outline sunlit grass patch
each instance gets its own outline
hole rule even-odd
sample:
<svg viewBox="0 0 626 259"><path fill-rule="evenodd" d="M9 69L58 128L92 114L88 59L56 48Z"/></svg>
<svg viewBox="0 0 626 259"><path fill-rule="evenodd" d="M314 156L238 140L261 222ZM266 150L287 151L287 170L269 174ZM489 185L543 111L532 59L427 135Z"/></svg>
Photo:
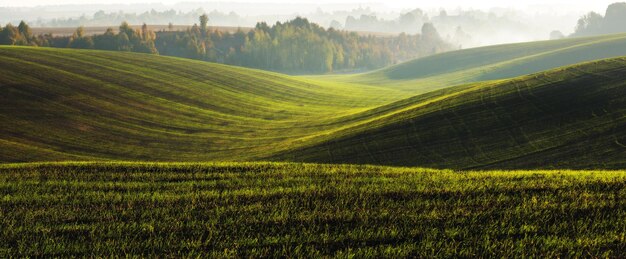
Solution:
<svg viewBox="0 0 626 259"><path fill-rule="evenodd" d="M288 256L428 257L525 256L555 257L582 256L619 256L626 248L626 203L626 171L461 171L355 165L333 165L278 163L160 163L72 162L63 163L13 164L0 166L0 256L184 256L239 257Z"/></svg>

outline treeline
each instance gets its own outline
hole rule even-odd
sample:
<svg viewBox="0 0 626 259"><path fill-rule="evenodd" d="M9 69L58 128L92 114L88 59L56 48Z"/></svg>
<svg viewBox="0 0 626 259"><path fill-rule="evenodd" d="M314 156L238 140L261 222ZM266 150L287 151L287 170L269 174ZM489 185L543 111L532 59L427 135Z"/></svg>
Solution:
<svg viewBox="0 0 626 259"><path fill-rule="evenodd" d="M303 18L297 18L285 23L277 23L271 27L265 23L258 23L254 29L247 32L240 30L234 33L207 30L208 16L202 14L199 25L195 25L184 31L168 31L156 32L149 30L145 24L141 29L133 30L125 21L119 28L118 33L109 28L104 34L89 36L80 27L71 37L54 37L50 35L33 36L26 24L22 23L16 28L9 24L0 32L2 44L60 47L128 51L149 53L197 59L227 64L291 73L323 73L337 71L374 69L407 60L448 50L453 47L443 41L432 24L424 24L421 29L422 33L414 35L402 34L392 37L363 36L356 33L323 28Z"/></svg>
<svg viewBox="0 0 626 259"><path fill-rule="evenodd" d="M144 24L140 30L134 30L127 22L123 22L116 34L111 27L103 34L90 36L85 34L83 27L79 27L72 36L66 37L55 37L51 34L37 35L33 35L30 28L25 22L21 22L16 28L11 23L0 29L0 45L14 45L35 46L65 48L92 49L127 51L158 54L155 44L156 34L152 31L147 29L147 25Z"/></svg>
<svg viewBox="0 0 626 259"><path fill-rule="evenodd" d="M360 36L356 33L323 28L303 18L297 18L285 23L277 23L271 27L265 23L258 23L254 29L248 32L240 30L234 33L216 31L208 32L202 21L200 25L183 32L159 32L156 42L160 54L200 59L222 63L292 73L304 73L308 72L321 73L342 70L374 69L402 61L452 49L439 36L433 26L429 24L425 26L423 35L401 34L395 37Z"/></svg>

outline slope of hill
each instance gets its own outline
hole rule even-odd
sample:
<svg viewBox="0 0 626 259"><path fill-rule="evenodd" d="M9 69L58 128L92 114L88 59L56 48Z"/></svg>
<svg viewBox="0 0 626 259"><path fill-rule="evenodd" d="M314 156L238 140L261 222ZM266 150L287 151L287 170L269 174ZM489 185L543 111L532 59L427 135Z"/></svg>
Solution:
<svg viewBox="0 0 626 259"><path fill-rule="evenodd" d="M626 166L626 58L616 58L577 65L507 80L476 83L430 94L430 98L413 98L403 102L394 109L381 113L368 122L319 137L306 147L284 153L273 157L293 161L311 161L333 163L354 163L433 167L440 168L544 168L548 167L567 168L622 168Z"/></svg>
<svg viewBox="0 0 626 259"><path fill-rule="evenodd" d="M492 46L449 52L418 59L369 73L346 76L329 76L321 78L357 83L391 87L410 91L416 93L423 93L444 88L453 85L489 80L504 79L519 76L583 62L626 55L626 34L618 34L593 37L511 44Z"/></svg>
<svg viewBox="0 0 626 259"><path fill-rule="evenodd" d="M272 73L189 60L131 53L18 47L0 47L0 90L0 161L82 160L89 159L156 160L232 160L249 159L256 154L264 154L284 140L303 136L331 127L336 118L364 110L408 96L404 93L370 87L313 82Z"/></svg>
<svg viewBox="0 0 626 259"><path fill-rule="evenodd" d="M0 47L1 90L0 105L0 161L120 160L183 161L214 161L273 160L423 166L442 168L522 168L545 167L574 168L613 168L626 166L626 126L625 122L626 62L624 58L611 59L562 68L508 80L494 80L455 86L414 96L412 92L383 87L291 77L273 73L181 59L130 53L18 47Z"/></svg>

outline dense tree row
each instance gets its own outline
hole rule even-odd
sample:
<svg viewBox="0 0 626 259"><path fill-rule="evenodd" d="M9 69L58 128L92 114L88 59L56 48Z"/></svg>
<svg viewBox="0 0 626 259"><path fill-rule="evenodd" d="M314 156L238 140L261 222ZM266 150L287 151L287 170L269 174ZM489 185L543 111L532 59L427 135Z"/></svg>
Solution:
<svg viewBox="0 0 626 259"><path fill-rule="evenodd" d="M34 36L26 23L21 22L18 27L8 24L4 28L0 28L0 45L17 45L36 46L66 48L92 49L128 51L147 53L158 54L155 44L156 34L152 31L147 29L147 25L144 24L140 30L134 30L125 22L119 27L119 31L115 34L110 27L104 34L90 36L85 34L83 26L78 28L71 37L55 37L49 34Z"/></svg>
<svg viewBox="0 0 626 259"><path fill-rule="evenodd" d="M117 33L109 28L104 34L91 36L86 35L81 27L71 37L53 37L49 35L34 37L24 22L18 28L8 25L0 32L0 40L1 44L29 45L142 52L190 58L248 67L292 73L322 73L334 71L359 70L378 68L406 60L451 49L451 46L443 41L432 24L424 24L421 34L413 35L402 34L392 37L363 36L356 33L323 28L303 18L297 18L285 23L277 23L271 27L265 23L258 23L254 29L247 32L240 30L234 33L207 30L208 17L204 14L200 18L200 25L195 25L184 31L171 31L155 32L148 30L146 24L139 30L134 30L126 23L121 24Z"/></svg>
<svg viewBox="0 0 626 259"><path fill-rule="evenodd" d="M297 18L285 23L277 23L271 27L265 23L258 23L254 29L248 32L240 30L234 33L206 30L206 23L201 22L200 26L194 26L185 32L158 32L156 42L158 51L164 55L180 56L236 65L293 73L319 73L343 70L357 70L377 68L414 58L448 50L452 48L442 40L431 24L425 24L421 35L401 34L395 37L360 36L356 33L323 28L303 18Z"/></svg>

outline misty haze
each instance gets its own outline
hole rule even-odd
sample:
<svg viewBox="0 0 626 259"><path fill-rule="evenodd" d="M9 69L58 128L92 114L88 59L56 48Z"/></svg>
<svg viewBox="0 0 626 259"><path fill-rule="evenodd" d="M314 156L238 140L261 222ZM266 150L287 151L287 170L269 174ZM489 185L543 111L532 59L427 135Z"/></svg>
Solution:
<svg viewBox="0 0 626 259"><path fill-rule="evenodd" d="M198 22L197 17L205 13L209 16L210 26L252 28L259 22L273 23L286 21L301 16L323 27L373 33L396 34L403 32L409 34L419 33L421 26L428 22L433 23L444 39L463 47L471 47L507 43L549 39L551 32L558 31L566 35L574 33L578 19L590 12L594 12L604 15L605 8L612 2L562 5L546 3L538 3L528 6L516 6L503 2L485 8L485 4L475 7L467 3L442 2L443 6L437 6L432 3L360 3L356 2L336 3L280 3L259 1L255 3L235 2L213 2L149 4L136 3L132 4L65 4L61 1L49 6L44 2L31 2L32 6L19 7L13 2L8 7L0 7L0 24L12 23L17 25L22 19L32 27L60 28L119 26L124 20L132 25L167 25L171 23L178 26L190 26ZM68 32L49 29L40 31L64 34Z"/></svg>

